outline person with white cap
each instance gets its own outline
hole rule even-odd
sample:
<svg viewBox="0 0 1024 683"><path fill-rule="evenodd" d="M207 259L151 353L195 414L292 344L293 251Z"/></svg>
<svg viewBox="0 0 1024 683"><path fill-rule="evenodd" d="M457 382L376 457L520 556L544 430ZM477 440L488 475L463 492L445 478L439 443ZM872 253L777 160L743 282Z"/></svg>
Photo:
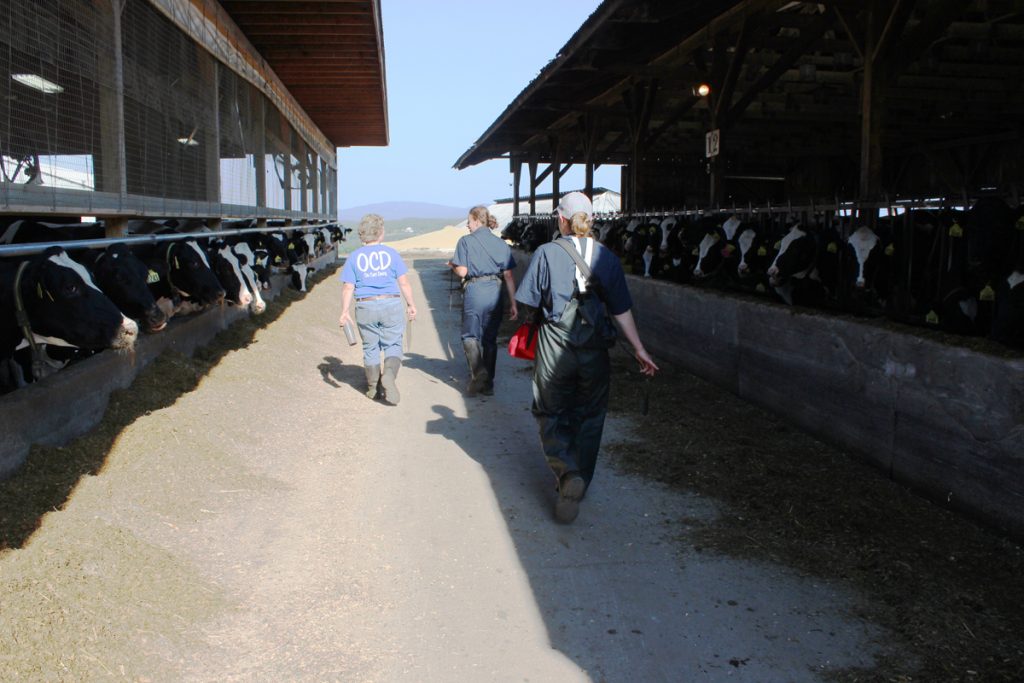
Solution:
<svg viewBox="0 0 1024 683"><path fill-rule="evenodd" d="M652 376L659 369L642 344L631 312L632 302L619 258L590 236L593 222L591 200L579 191L562 196L555 211L561 237L540 247L534 254L515 296L520 304L537 309L539 324L533 380L533 413L538 423L542 447L548 464L557 480L558 494L554 517L567 524L578 516L579 504L593 478L608 404L610 377L609 348L615 344L615 329L608 317L612 317L630 345L644 375Z"/></svg>

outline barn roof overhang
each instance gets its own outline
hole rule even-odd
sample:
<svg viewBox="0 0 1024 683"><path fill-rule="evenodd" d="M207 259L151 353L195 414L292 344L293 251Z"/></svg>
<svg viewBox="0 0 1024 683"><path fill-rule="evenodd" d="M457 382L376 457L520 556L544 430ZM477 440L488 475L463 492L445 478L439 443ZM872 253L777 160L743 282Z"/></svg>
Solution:
<svg viewBox="0 0 1024 683"><path fill-rule="evenodd" d="M605 0L554 58L456 162L458 170L495 158L564 163L628 164L639 155L648 160L703 160L706 132L718 128L730 146L767 171L800 157L857 158L861 142L865 59L873 59L875 78L885 78L883 126L887 148L906 152L925 151L960 141L1017 140L1024 117L1024 5L1018 0L831 0L824 2L776 0ZM712 84L711 96L699 97L693 89L700 82Z"/></svg>
<svg viewBox="0 0 1024 683"><path fill-rule="evenodd" d="M313 122L335 146L386 146L389 142L385 62L380 0L222 0L220 4Z"/></svg>

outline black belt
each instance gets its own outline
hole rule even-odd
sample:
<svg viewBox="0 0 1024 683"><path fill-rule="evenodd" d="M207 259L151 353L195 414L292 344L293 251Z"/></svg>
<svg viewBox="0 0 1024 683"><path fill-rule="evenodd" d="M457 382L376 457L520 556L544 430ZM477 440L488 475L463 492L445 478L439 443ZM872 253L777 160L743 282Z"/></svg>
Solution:
<svg viewBox="0 0 1024 683"><path fill-rule="evenodd" d="M378 295L363 297L356 298L357 303L358 302L386 299L398 298L401 296L398 294L387 294L385 295Z"/></svg>
<svg viewBox="0 0 1024 683"><path fill-rule="evenodd" d="M501 280L501 276L497 274L491 274L487 275L481 275L464 278L467 284L474 281L483 280Z"/></svg>

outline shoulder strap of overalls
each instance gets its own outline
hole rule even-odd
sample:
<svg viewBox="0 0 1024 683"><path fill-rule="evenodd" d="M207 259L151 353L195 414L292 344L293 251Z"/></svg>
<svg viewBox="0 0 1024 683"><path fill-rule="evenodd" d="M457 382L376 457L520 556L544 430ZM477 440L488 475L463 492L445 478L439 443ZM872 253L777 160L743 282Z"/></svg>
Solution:
<svg viewBox="0 0 1024 683"><path fill-rule="evenodd" d="M591 268L577 250L577 249L570 245L569 240L561 239L556 239L554 242L564 249L571 256L575 263L577 268L582 276L583 282L587 283L590 281L592 274ZM585 283L580 289L581 293L586 291Z"/></svg>

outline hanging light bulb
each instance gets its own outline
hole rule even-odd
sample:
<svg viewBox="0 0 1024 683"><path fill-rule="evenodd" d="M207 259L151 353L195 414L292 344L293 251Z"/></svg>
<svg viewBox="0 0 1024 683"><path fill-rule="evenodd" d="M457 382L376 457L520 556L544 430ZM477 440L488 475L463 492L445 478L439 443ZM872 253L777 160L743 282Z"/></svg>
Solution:
<svg viewBox="0 0 1024 683"><path fill-rule="evenodd" d="M702 97L706 97L710 94L711 90L711 86L705 82L701 82L693 87L692 91L695 96Z"/></svg>

